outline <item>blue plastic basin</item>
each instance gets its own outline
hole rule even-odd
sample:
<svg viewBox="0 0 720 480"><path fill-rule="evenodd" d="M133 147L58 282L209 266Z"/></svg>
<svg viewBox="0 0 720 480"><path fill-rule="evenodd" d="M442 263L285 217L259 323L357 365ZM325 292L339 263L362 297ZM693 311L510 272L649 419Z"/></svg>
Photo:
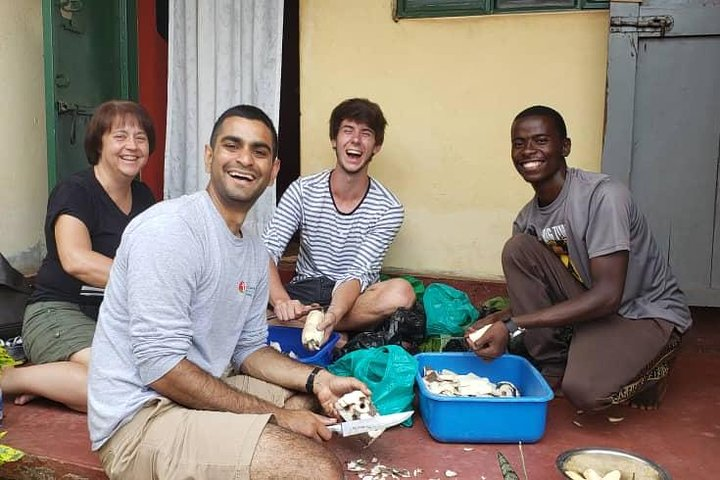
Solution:
<svg viewBox="0 0 720 480"><path fill-rule="evenodd" d="M416 378L420 393L419 404L422 418L431 436L441 442L474 443L514 443L519 442L532 443L537 441L544 435L548 403L554 396L552 390L539 372L524 358L508 354L491 361L485 361L471 352L463 353L423 353L416 355L418 367ZM520 390L521 397L453 397L437 395L428 390L422 378L424 366L437 370L448 369L458 374L474 373L493 382L510 381Z"/></svg>
<svg viewBox="0 0 720 480"><path fill-rule="evenodd" d="M295 327L273 326L268 326L268 342L279 342L282 353L289 353L291 350L295 355L297 360L303 363L321 366L326 366L332 363L332 351L340 336L337 332L333 332L327 342L317 351L311 351L304 348L301 339L302 329Z"/></svg>

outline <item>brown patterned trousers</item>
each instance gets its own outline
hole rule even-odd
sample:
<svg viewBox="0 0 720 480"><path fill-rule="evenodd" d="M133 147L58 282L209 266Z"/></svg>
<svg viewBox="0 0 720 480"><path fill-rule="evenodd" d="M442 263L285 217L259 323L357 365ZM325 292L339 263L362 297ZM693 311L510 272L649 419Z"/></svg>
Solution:
<svg viewBox="0 0 720 480"><path fill-rule="evenodd" d="M680 345L680 336L670 322L657 318L629 319L615 314L588 321L579 322L569 327L528 329L523 336L524 347L530 359L553 387L559 387L567 398L578 408L586 411L603 409L615 404L624 403L665 382ZM582 294L586 289L569 272L556 255L530 234L517 234L507 241L503 251L502 260L513 316L533 312Z"/></svg>

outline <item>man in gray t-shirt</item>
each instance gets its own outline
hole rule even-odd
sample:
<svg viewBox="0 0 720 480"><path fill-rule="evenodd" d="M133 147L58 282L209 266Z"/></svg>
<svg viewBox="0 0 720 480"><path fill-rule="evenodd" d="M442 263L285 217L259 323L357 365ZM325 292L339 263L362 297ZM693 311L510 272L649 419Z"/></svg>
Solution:
<svg viewBox="0 0 720 480"><path fill-rule="evenodd" d="M304 409L315 399L330 416L338 397L353 390L369 391L357 379L337 377L320 368L296 362L267 346L268 256L261 239L243 235L242 226L249 209L278 174L277 135L271 120L258 108L242 104L226 111L217 121L205 151L205 165L211 179L206 190L158 204L137 217L125 231L112 268L93 343L88 385L88 418L91 441L110 479L244 478L342 478L344 469L334 454L317 441L331 439L327 426L336 420ZM220 379L229 364L244 374Z"/></svg>
<svg viewBox="0 0 720 480"><path fill-rule="evenodd" d="M490 315L473 326L472 331L486 324L493 325L471 346L480 357L493 358L503 353L510 339L526 353L553 387L560 387L568 399L581 410L597 410L628 402L642 408L656 408L665 392L668 373L678 349L681 335L692 325L689 309L667 262L654 241L646 221L625 186L606 175L568 168L565 159L571 148L564 121L559 113L549 107L533 106L518 114L512 125L512 157L516 171L535 189L535 196L519 213L513 225L513 236L505 245L502 258L512 309Z"/></svg>

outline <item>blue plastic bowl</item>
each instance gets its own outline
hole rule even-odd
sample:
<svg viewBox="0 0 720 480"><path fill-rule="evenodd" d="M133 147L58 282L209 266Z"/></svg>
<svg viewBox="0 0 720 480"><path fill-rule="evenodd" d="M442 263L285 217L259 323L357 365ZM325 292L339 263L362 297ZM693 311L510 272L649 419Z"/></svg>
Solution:
<svg viewBox="0 0 720 480"><path fill-rule="evenodd" d="M321 366L326 366L332 363L332 351L340 336L337 332L333 332L327 342L317 351L306 350L301 341L302 328L295 327L275 326L268 326L268 343L273 342L279 343L283 353L289 353L291 350L295 355L297 360L303 363Z"/></svg>
<svg viewBox="0 0 720 480"><path fill-rule="evenodd" d="M476 443L514 443L519 442L532 443L537 441L544 435L548 403L554 396L552 390L539 372L524 358L508 354L491 361L485 361L471 352L463 353L423 353L416 355L418 367L416 378L420 393L419 404L422 418L431 436L441 442ZM521 397L453 397L437 395L428 390L422 378L424 366L437 370L448 369L459 374L474 373L493 382L510 381L520 390Z"/></svg>

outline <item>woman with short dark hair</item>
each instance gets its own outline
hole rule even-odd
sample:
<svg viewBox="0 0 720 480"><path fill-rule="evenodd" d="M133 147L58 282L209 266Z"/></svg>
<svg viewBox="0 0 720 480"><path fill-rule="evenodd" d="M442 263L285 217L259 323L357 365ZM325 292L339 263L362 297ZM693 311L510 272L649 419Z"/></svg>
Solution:
<svg viewBox="0 0 720 480"><path fill-rule="evenodd" d="M90 168L76 173L59 183L49 196L45 227L47 254L38 273L34 290L26 307L22 334L25 351L32 365L3 371L0 386L5 393L17 395L15 403L22 404L37 396L49 398L78 411L87 411L87 370L97 317L112 263L124 229L133 218L155 202L149 187L136 179L154 149L155 133L150 117L143 107L134 102L113 100L100 104L86 128L85 149Z"/></svg>

